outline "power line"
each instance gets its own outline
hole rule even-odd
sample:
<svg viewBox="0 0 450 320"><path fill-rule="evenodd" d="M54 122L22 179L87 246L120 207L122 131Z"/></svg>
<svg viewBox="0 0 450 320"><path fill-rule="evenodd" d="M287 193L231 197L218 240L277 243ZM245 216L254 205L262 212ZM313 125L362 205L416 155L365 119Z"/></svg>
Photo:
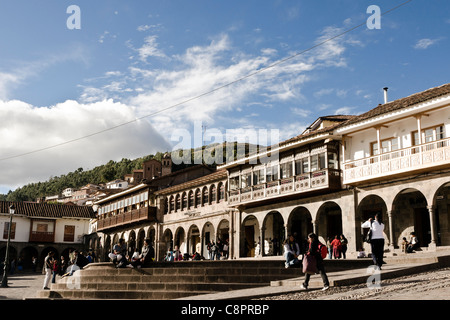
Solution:
<svg viewBox="0 0 450 320"><path fill-rule="evenodd" d="M155 115L165 111L169 110L211 94L231 86L282 64L319 47L327 43L343 36L367 24L364 22L344 31L343 32L325 40L311 47L280 60L268 66L264 67L238 79L198 95L148 114L123 123L98 131L87 135L60 143L23 153L7 157L1 158L0 161L3 161L13 159L40 152L55 148L92 137L130 124ZM381 16L388 14L413 1L414 0L408 0L382 13Z"/></svg>

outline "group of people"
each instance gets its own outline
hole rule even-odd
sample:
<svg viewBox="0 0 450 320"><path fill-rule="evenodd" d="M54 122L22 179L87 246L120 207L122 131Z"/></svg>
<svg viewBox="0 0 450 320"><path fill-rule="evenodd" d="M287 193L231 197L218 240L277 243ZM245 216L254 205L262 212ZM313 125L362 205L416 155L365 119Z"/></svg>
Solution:
<svg viewBox="0 0 450 320"><path fill-rule="evenodd" d="M134 252L130 257L127 250L127 246L123 238L119 240L119 243L115 244L111 253L109 253L109 257L114 264L118 268L126 268L124 267L135 268L148 267L154 259L155 253L149 239L144 239L144 243L140 252L137 247Z"/></svg>
<svg viewBox="0 0 450 320"><path fill-rule="evenodd" d="M346 260L346 256L348 241L342 233L339 237L336 235L333 240L329 237L327 241L328 253L328 258L330 259L334 258L335 259L340 259L341 257Z"/></svg>
<svg viewBox="0 0 450 320"><path fill-rule="evenodd" d="M45 275L43 289L45 290L49 290L50 279L52 283L56 283L56 276L58 275L62 277L72 276L74 272L81 269L88 264L92 262L94 258L90 252L86 255L85 255L77 250L70 250L69 253L69 257L68 261L64 256L61 256L59 260L55 257L55 253L51 250L44 259L43 272Z"/></svg>
<svg viewBox="0 0 450 320"><path fill-rule="evenodd" d="M211 260L220 260L222 256L224 259L228 259L229 245L228 240L227 238L224 242L220 239L218 239L216 244L214 241L209 241L207 245L207 249L209 257L207 257Z"/></svg>
<svg viewBox="0 0 450 320"><path fill-rule="evenodd" d="M407 253L412 253L420 248L419 241L415 233L416 232L411 232L410 235L411 236L410 241L407 241L406 237L403 237L402 246L402 252Z"/></svg>

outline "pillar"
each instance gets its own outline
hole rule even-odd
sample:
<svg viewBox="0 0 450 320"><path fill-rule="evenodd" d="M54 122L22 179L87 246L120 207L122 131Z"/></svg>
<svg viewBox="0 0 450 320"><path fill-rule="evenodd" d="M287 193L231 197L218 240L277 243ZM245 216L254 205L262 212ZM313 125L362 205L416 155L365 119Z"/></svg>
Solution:
<svg viewBox="0 0 450 320"><path fill-rule="evenodd" d="M436 228L435 215L434 213L435 211L433 206L428 206L429 216L430 221L431 237L431 241L429 245L429 249L434 249L435 251L437 244L436 240L437 238L437 232Z"/></svg>
<svg viewBox="0 0 450 320"><path fill-rule="evenodd" d="M387 211L389 227L389 243L388 245L390 252L393 252L395 247L394 237L394 233L393 218L392 211Z"/></svg>

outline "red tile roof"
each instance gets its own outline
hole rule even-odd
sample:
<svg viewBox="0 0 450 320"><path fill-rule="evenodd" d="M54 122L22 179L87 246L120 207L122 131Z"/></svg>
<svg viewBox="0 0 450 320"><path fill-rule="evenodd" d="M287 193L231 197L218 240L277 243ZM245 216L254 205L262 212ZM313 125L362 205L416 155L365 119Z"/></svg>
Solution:
<svg viewBox="0 0 450 320"><path fill-rule="evenodd" d="M65 217L70 218L81 218L87 219L94 218L95 214L92 207L86 206L80 206L64 204L33 203L29 202L16 202L0 201L0 213L5 213L9 214L9 207L14 204L15 208L15 214L25 215L29 217L52 218L61 218Z"/></svg>

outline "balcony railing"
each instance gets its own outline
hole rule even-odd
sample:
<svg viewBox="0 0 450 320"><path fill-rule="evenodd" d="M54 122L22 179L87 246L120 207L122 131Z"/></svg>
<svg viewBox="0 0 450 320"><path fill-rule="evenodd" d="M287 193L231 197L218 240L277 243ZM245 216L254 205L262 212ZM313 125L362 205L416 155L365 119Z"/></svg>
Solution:
<svg viewBox="0 0 450 320"><path fill-rule="evenodd" d="M233 205L262 200L285 195L290 195L300 193L314 191L312 190L340 186L340 170L328 169L323 169L318 171L281 179L239 189L229 191L228 204Z"/></svg>
<svg viewBox="0 0 450 320"><path fill-rule="evenodd" d="M394 151L358 160L350 161L344 163L344 184L350 184L384 177L390 175L394 175L416 170L427 169L448 164L450 163L450 138L440 140Z"/></svg>
<svg viewBox="0 0 450 320"><path fill-rule="evenodd" d="M154 221L156 220L156 207L143 207L145 208L136 209L123 213L115 215L105 218L100 216L97 223L97 230L102 230L121 226L137 222Z"/></svg>
<svg viewBox="0 0 450 320"><path fill-rule="evenodd" d="M29 242L54 242L54 238L55 236L54 232L42 232L32 231L30 235Z"/></svg>

